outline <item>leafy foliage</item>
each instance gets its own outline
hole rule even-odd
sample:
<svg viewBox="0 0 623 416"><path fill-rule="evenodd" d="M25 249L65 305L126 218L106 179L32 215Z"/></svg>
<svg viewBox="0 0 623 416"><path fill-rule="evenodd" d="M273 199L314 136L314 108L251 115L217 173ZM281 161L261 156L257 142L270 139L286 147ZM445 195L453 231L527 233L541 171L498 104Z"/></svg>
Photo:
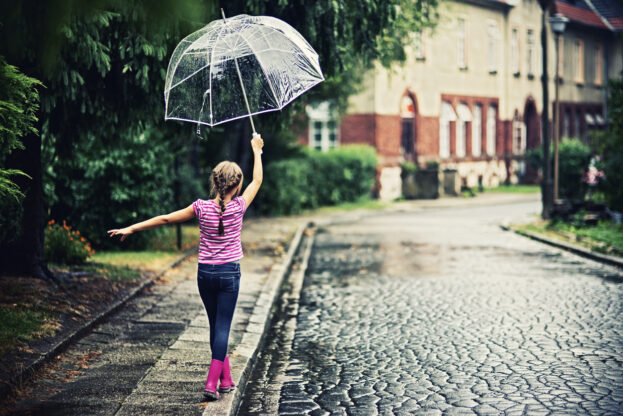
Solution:
<svg viewBox="0 0 623 416"><path fill-rule="evenodd" d="M273 215L280 215L296 213L304 210L346 202L355 201L364 196L369 195L375 180L377 159L375 150L371 146L357 145L351 145L338 148L325 153L314 151L307 151L302 157L275 162L266 168L262 190L258 195L257 205L262 213Z"/></svg>
<svg viewBox="0 0 623 416"><path fill-rule="evenodd" d="M582 179L584 174L587 170L592 154L591 148L579 139L565 139L560 142L559 147L559 195L565 198L579 200L583 199L587 191L587 185ZM541 147L527 150L525 157L528 163L532 165L534 168L539 169L542 165L543 156ZM553 145L550 153L553 159Z"/></svg>
<svg viewBox="0 0 623 416"><path fill-rule="evenodd" d="M321 66L326 77L326 82L315 88L303 98L303 102L327 99L337 99L339 108L344 109L348 96L359 88L361 77L374 61L378 61L386 67L397 61L406 60L405 46L410 40L410 34L434 25L437 19L436 9L439 0L362 0L356 1L304 0L285 1L281 0L235 0L219 2L228 14L232 15L241 13L276 16L289 23L304 36L319 54Z"/></svg>
<svg viewBox="0 0 623 416"><path fill-rule="evenodd" d="M609 122L608 129L597 137L599 147L599 151L602 156L600 169L601 167L605 174L604 180L600 182L599 186L604 193L610 208L619 211L623 211L623 164L623 81L618 79L616 80L611 80L609 88L610 94L608 101L609 117Z"/></svg>
<svg viewBox="0 0 623 416"><path fill-rule="evenodd" d="M81 234L79 230L74 230L63 221L62 225L58 224L52 219L45 230L45 245L44 256L46 260L58 264L67 264L69 265L85 263L94 253L89 243Z"/></svg>
<svg viewBox="0 0 623 416"><path fill-rule="evenodd" d="M291 196L290 184L305 187L304 181L315 181L316 170L337 169L335 176L315 185L319 195L308 192L302 208L351 199L356 194L367 193L374 176L362 176L363 189L343 187L342 182L353 181L363 169L348 158L302 155L291 127L296 123L307 101L332 98L344 109L347 97L355 91L362 74L376 59L388 67L394 60L405 59L404 46L409 40L407 33L431 25L435 19L434 8L439 0L364 0L355 2L259 0L207 1L197 0L165 0L154 2L143 0L99 0L91 2L76 0L19 0L0 4L0 53L47 85L41 92L41 122L43 179L48 212L54 218L65 219L81 229L96 246L108 246L104 230L175 209L197 197L205 189L210 168L224 158L238 161L250 173L249 134L246 120L203 131L207 141L193 142L195 126L173 122L164 123L162 93L169 54L183 37L218 17L221 5L229 16L240 13L272 15L284 19L303 34L318 52L327 81L282 111L265 115L257 120L258 129L267 141L266 168L290 176L291 180L279 182L272 190ZM292 156L309 160L309 168L295 166L291 172L281 164L271 168L272 163ZM151 234L143 233L130 241L136 247L143 246Z"/></svg>
<svg viewBox="0 0 623 416"><path fill-rule="evenodd" d="M0 56L0 166L3 166L7 156L14 150L23 148L20 138L29 132L36 133L35 124L37 120L36 112L39 106L39 97L37 89L42 84L35 79L22 74L17 68L7 63L4 57ZM24 195L17 186L9 178L16 175L26 175L19 170L5 169L0 168L0 199L13 198L19 201Z"/></svg>

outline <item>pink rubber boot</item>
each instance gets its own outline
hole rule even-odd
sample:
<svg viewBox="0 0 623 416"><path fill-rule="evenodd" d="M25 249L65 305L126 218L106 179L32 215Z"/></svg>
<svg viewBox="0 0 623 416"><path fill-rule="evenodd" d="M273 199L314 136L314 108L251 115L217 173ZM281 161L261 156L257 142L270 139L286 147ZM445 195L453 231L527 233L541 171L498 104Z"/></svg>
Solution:
<svg viewBox="0 0 623 416"><path fill-rule="evenodd" d="M233 381L231 375L231 371L229 361L229 356L226 356L223 363L222 372L220 377L220 381L219 392L223 393L227 393L233 390L236 385Z"/></svg>
<svg viewBox="0 0 623 416"><path fill-rule="evenodd" d="M205 399L210 401L219 399L219 395L217 391L217 384L221 375L223 368L223 361L213 359L210 365L205 388L203 394Z"/></svg>

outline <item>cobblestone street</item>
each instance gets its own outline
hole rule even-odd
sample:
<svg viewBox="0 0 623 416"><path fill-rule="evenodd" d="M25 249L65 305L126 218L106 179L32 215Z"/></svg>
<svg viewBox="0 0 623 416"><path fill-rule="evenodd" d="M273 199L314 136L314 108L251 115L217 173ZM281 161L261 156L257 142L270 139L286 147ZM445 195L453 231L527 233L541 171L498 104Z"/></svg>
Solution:
<svg viewBox="0 0 623 416"><path fill-rule="evenodd" d="M511 414L623 414L623 339L622 274L617 270L501 230L499 222L538 211L538 202L491 207L466 207L405 213L388 213L318 230L298 306L292 343L274 338L264 355L264 370L255 374L239 415L270 413L271 406L281 414L310 415ZM261 399L254 384L275 397Z"/></svg>

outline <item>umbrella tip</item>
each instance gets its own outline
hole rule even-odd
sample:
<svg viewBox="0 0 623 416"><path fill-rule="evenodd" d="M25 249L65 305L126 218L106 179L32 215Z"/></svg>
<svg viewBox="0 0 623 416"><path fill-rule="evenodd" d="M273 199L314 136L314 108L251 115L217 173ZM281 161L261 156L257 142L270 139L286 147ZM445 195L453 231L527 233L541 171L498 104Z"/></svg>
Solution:
<svg viewBox="0 0 623 416"><path fill-rule="evenodd" d="M223 17L223 20L226 20L225 13L224 14L224 10L225 9L221 8L221 13Z"/></svg>

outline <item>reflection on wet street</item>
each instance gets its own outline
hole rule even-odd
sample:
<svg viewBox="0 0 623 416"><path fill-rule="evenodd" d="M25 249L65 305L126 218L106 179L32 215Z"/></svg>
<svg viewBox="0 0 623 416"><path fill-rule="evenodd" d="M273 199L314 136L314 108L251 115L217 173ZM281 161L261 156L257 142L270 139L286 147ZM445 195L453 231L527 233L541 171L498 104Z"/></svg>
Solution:
<svg viewBox="0 0 623 416"><path fill-rule="evenodd" d="M292 313L291 299L283 303L266 348L239 414L263 414L278 410L278 414L315 415L342 414L356 415L463 414L623 414L623 318L621 272L504 231L497 226L504 218L536 211L534 203L509 206L460 208L412 213L389 213L326 228L318 231L296 314Z"/></svg>

